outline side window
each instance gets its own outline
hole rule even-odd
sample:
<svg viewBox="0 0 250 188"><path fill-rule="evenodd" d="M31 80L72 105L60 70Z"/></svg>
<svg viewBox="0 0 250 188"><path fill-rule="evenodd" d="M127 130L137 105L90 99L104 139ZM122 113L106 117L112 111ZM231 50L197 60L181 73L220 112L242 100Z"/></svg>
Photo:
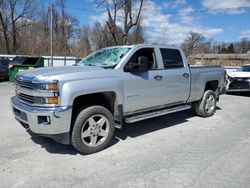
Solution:
<svg viewBox="0 0 250 188"><path fill-rule="evenodd" d="M144 48L140 49L134 53L134 55L130 58L129 62L138 63L138 58L141 56L146 56L148 58L149 66L148 64L148 69L151 70L157 69L157 64L155 59L155 55L154 48Z"/></svg>
<svg viewBox="0 0 250 188"><path fill-rule="evenodd" d="M180 50L172 49L162 48L160 49L163 60L164 65L164 69L178 68L183 67L183 62L182 57L179 51Z"/></svg>

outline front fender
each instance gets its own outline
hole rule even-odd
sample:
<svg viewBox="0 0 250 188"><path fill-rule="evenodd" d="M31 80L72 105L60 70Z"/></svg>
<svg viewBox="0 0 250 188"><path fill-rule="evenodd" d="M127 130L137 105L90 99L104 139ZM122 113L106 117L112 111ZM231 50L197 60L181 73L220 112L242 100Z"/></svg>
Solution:
<svg viewBox="0 0 250 188"><path fill-rule="evenodd" d="M116 95L116 100L117 104L123 104L123 102L122 81L118 78L99 78L95 79L75 80L64 82L61 88L61 90L60 101L61 99L61 106L69 106L73 105L74 99L79 96L88 94L106 92L113 91Z"/></svg>

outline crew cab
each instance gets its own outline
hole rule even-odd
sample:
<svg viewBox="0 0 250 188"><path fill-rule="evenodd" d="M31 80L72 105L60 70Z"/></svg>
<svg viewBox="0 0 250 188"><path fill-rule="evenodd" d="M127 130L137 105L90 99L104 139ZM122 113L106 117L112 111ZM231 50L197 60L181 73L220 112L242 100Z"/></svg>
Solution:
<svg viewBox="0 0 250 188"><path fill-rule="evenodd" d="M190 67L188 64L183 52L180 48L170 47L162 45L152 45L143 44L139 45L117 46L101 49L94 52L86 57L75 66L69 67L59 67L39 68L18 73L16 77L16 95L11 98L12 108L16 119L19 121L33 132L45 136L50 137L63 144L71 144L79 151L84 154L89 154L102 150L108 146L114 135L115 127L121 129L126 122L127 124L171 113L193 108L197 115L204 117L212 116L215 112L216 108L216 103L218 100L225 81L225 70L220 67Z"/></svg>

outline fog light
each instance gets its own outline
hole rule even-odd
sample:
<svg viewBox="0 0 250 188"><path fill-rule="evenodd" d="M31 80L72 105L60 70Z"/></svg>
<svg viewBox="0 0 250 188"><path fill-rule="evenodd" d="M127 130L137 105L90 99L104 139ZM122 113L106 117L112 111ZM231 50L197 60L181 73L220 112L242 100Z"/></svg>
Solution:
<svg viewBox="0 0 250 188"><path fill-rule="evenodd" d="M51 123L50 116L38 116L38 124L47 125L49 125Z"/></svg>

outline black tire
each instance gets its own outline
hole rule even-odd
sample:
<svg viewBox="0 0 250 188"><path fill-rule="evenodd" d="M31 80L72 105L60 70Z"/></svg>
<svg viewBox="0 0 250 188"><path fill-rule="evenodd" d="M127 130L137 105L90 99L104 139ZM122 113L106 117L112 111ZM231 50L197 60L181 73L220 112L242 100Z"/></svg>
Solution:
<svg viewBox="0 0 250 188"><path fill-rule="evenodd" d="M215 92L211 90L208 90L204 92L202 99L194 103L194 110L197 115L203 117L208 117L212 116L215 112L216 108L216 97ZM211 103L211 108L208 110L206 107L206 106L208 102L206 101L210 98L209 97L213 98L213 101Z"/></svg>
<svg viewBox="0 0 250 188"><path fill-rule="evenodd" d="M101 106L89 106L91 107L87 107L79 112L75 121L73 129L72 128L71 141L72 145L80 152L83 154L89 154L97 152L107 147L111 141L113 137L115 128L114 124L114 120L113 116L110 111L105 108ZM106 123L103 125L107 126L105 127L108 131L107 130L107 135L104 140L104 141L101 142L102 138L105 138L101 136L100 136L96 133L98 136L95 135L93 136L93 131L91 135L91 136L83 138L82 139L82 134L84 134L83 127L85 130L85 127L90 127L87 129L90 133L91 126L92 127L89 122L90 122L90 118L95 118L99 116L101 117L105 117ZM97 139L96 143L100 145L94 146L89 146L92 144L90 143L89 144L87 139L89 139L89 142L91 142L92 136L94 137L99 137L96 139L100 138L99 142ZM98 127L97 124L96 127Z"/></svg>

